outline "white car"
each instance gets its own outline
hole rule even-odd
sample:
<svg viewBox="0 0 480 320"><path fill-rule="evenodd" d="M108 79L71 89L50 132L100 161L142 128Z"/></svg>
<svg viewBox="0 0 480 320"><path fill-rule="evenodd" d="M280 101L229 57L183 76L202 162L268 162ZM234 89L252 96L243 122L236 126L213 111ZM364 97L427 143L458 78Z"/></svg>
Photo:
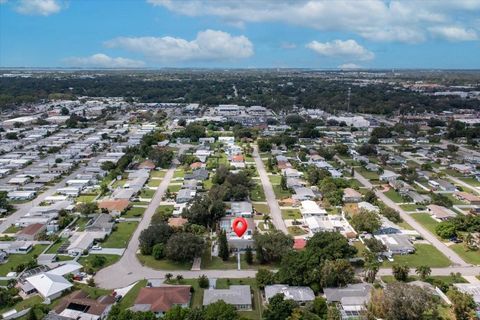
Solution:
<svg viewBox="0 0 480 320"><path fill-rule="evenodd" d="M94 246L93 245L91 249L94 250L100 250L103 248L101 246L95 245Z"/></svg>

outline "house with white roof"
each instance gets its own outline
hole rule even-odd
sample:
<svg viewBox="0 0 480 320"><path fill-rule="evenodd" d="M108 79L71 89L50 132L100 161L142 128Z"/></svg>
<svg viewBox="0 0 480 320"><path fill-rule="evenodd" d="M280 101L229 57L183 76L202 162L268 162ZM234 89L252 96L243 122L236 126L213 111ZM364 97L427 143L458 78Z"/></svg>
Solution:
<svg viewBox="0 0 480 320"><path fill-rule="evenodd" d="M52 300L61 296L63 292L71 288L73 285L62 276L61 275L53 274L48 272L46 273L42 273L26 278L23 286L22 284L22 290L27 294L31 294L37 292L44 298Z"/></svg>

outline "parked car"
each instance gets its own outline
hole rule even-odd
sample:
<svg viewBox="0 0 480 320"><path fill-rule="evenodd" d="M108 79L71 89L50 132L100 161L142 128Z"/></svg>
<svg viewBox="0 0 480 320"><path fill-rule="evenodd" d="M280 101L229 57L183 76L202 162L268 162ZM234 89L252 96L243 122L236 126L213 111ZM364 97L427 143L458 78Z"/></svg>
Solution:
<svg viewBox="0 0 480 320"><path fill-rule="evenodd" d="M94 245L94 247L93 245L91 249L94 250L101 250L102 248L102 247L98 245Z"/></svg>

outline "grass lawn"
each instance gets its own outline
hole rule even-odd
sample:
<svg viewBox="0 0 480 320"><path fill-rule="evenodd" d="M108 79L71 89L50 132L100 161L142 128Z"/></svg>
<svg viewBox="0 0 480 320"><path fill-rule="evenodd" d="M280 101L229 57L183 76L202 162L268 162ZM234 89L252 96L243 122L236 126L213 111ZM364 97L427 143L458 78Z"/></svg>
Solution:
<svg viewBox="0 0 480 320"><path fill-rule="evenodd" d="M112 188L123 187L127 181L127 179L120 179L122 180L117 180L112 184Z"/></svg>
<svg viewBox="0 0 480 320"><path fill-rule="evenodd" d="M77 283L74 284L74 289L77 290L81 290L86 293L87 293L89 298L94 299L96 299L102 296L109 295L112 293L112 290L103 289L96 287L91 287L85 284Z"/></svg>
<svg viewBox="0 0 480 320"><path fill-rule="evenodd" d="M151 171L150 175L151 177L162 178L165 176L166 172L165 170L153 170L155 171Z"/></svg>
<svg viewBox="0 0 480 320"><path fill-rule="evenodd" d="M154 195L156 190L146 189L142 189L142 190L140 194L140 198L153 198Z"/></svg>
<svg viewBox="0 0 480 320"><path fill-rule="evenodd" d="M20 311L27 309L35 305L39 305L43 302L43 298L38 295L36 295L21 301L14 305L10 307L4 307L0 309L0 313L3 313L7 311L15 309L17 312Z"/></svg>
<svg viewBox="0 0 480 320"><path fill-rule="evenodd" d="M384 193L384 194L393 201L397 203L401 203L406 202L399 193L394 190L395 189L391 189Z"/></svg>
<svg viewBox="0 0 480 320"><path fill-rule="evenodd" d="M278 199L288 198L291 196L291 192L288 190L283 190L280 185L273 185L273 189L276 197Z"/></svg>
<svg viewBox="0 0 480 320"><path fill-rule="evenodd" d="M107 240L102 243L102 247L109 248L126 248L131 237L138 225L138 222L132 222L120 222L115 225L116 229L108 236Z"/></svg>
<svg viewBox="0 0 480 320"><path fill-rule="evenodd" d="M473 251L466 249L462 243L458 244L454 244L449 247L456 252L459 256L467 262L472 264L479 265L480 265L480 252L479 250L475 251Z"/></svg>
<svg viewBox="0 0 480 320"><path fill-rule="evenodd" d="M379 178L379 177L378 173L373 171L369 171L362 167L358 168L355 168L355 172L356 171L364 177L369 180L378 180Z"/></svg>
<svg viewBox="0 0 480 320"><path fill-rule="evenodd" d="M150 187L158 187L162 181L163 180L156 179L152 179L150 180L149 180L147 184L149 188Z"/></svg>
<svg viewBox="0 0 480 320"><path fill-rule="evenodd" d="M210 190L212 188L213 184L212 180L212 176L208 179L203 181L203 188L207 190Z"/></svg>
<svg viewBox="0 0 480 320"><path fill-rule="evenodd" d="M290 234L293 236L296 236L308 234L307 233L305 230L298 226L290 226L287 228L289 233Z"/></svg>
<svg viewBox="0 0 480 320"><path fill-rule="evenodd" d="M12 225L5 230L4 233L16 233L21 230L21 228L12 224Z"/></svg>
<svg viewBox="0 0 480 320"><path fill-rule="evenodd" d="M267 204L259 203L254 203L253 206L256 211L261 213L268 214L270 213L270 209L268 205Z"/></svg>
<svg viewBox="0 0 480 320"><path fill-rule="evenodd" d="M255 187L250 190L250 197L252 201L266 201L266 199L263 188L260 182L256 183Z"/></svg>
<svg viewBox="0 0 480 320"><path fill-rule="evenodd" d="M432 268L434 267L438 268L447 267L451 265L451 263L447 257L445 256L433 246L429 244L415 244L416 251L414 254L402 255L394 255L394 262L385 261L382 266L392 266L394 263L405 264L412 268L422 265L427 265Z"/></svg>
<svg viewBox="0 0 480 320"><path fill-rule="evenodd" d="M413 227L406 222L404 221L401 222L396 224L400 227L406 230L414 230Z"/></svg>
<svg viewBox="0 0 480 320"><path fill-rule="evenodd" d="M135 284L133 288L130 289L126 295L122 298L118 304L122 310L129 308L133 306L134 302L138 295L140 290L145 287L146 287L147 283L147 280L140 280Z"/></svg>
<svg viewBox="0 0 480 320"><path fill-rule="evenodd" d="M181 191L182 185L180 184L174 184L176 185L170 184L168 187L168 191L172 193L175 193L179 191L180 189Z"/></svg>
<svg viewBox="0 0 480 320"><path fill-rule="evenodd" d="M473 187L480 187L480 180L479 182L476 178L470 177L463 177L458 179L472 186Z"/></svg>
<svg viewBox="0 0 480 320"><path fill-rule="evenodd" d="M36 256L40 255L45 249L48 245L37 245L27 254L13 254L9 255L8 261L4 264L0 264L0 276L6 276L7 273L11 271L15 271L16 267L21 264L25 264L27 263Z"/></svg>
<svg viewBox="0 0 480 320"><path fill-rule="evenodd" d="M97 196L97 194L81 194L76 198L76 202L80 202L89 203L93 201Z"/></svg>
<svg viewBox="0 0 480 320"><path fill-rule="evenodd" d="M464 283L468 282L462 277L449 276L451 275L447 276L431 276L427 278L427 282L431 282L433 280L437 280L445 282L447 285L451 285L455 283ZM386 284L396 282L395 278L391 275L387 276L381 276L381 278ZM408 282L419 280L419 277L415 275L412 275L408 277ZM415 270L411 270L411 274L415 272Z"/></svg>
<svg viewBox="0 0 480 320"><path fill-rule="evenodd" d="M353 246L357 249L357 253L356 256L359 257L363 257L363 253L365 252L366 248L366 246L360 241L355 241L354 243L353 241Z"/></svg>
<svg viewBox="0 0 480 320"><path fill-rule="evenodd" d="M281 176L279 175L269 175L269 179L273 186L274 185L280 185L281 181Z"/></svg>
<svg viewBox="0 0 480 320"><path fill-rule="evenodd" d="M192 262L176 262L165 259L160 260L156 260L151 256L147 256L139 254L137 254L137 257L141 263L141 264L154 269L159 270L190 270L192 266Z"/></svg>
<svg viewBox="0 0 480 320"><path fill-rule="evenodd" d="M423 208L421 207L425 208L425 206L421 206L413 204L403 204L399 206L401 207L401 208L406 211L416 211L418 207L419 208Z"/></svg>
<svg viewBox="0 0 480 320"><path fill-rule="evenodd" d="M436 235L435 230L436 224L437 226L439 222L438 222L429 215L431 214L425 213L415 213L410 215L412 217L434 235Z"/></svg>
<svg viewBox="0 0 480 320"><path fill-rule="evenodd" d="M110 255L94 254L90 254L90 255L83 257L82 257L77 261L81 264L86 267L90 267L92 268L94 272L96 272L101 269L113 264L119 260L121 256L115 255ZM91 262L94 256L101 256L105 257L106 261L104 265L100 266L92 267Z"/></svg>
<svg viewBox="0 0 480 320"><path fill-rule="evenodd" d="M136 218L141 217L144 213L146 209L147 208L139 207L132 207L126 211L122 216L124 218Z"/></svg>
<svg viewBox="0 0 480 320"><path fill-rule="evenodd" d="M159 205L156 210L155 215L161 215L165 216L166 215L170 215L173 213L174 207L173 205Z"/></svg>
<svg viewBox="0 0 480 320"><path fill-rule="evenodd" d="M297 220L302 218L301 214L299 209L283 209L281 210L282 216L282 218L285 220L289 219L292 220L297 219Z"/></svg>
<svg viewBox="0 0 480 320"><path fill-rule="evenodd" d="M245 318L250 319L258 319L258 320L262 319L263 306L260 291L254 278L241 278L237 279L217 279L216 287L219 289L227 289L231 285L250 285L253 295L252 299L253 305L253 311L238 311L239 315Z"/></svg>
<svg viewBox="0 0 480 320"><path fill-rule="evenodd" d="M178 169L176 170L175 171L173 177L173 179L178 178L183 178L185 175L185 171L182 169Z"/></svg>
<svg viewBox="0 0 480 320"><path fill-rule="evenodd" d="M67 241L67 239L61 238L60 238L48 249L46 253L51 254L55 254L57 253L59 248Z"/></svg>

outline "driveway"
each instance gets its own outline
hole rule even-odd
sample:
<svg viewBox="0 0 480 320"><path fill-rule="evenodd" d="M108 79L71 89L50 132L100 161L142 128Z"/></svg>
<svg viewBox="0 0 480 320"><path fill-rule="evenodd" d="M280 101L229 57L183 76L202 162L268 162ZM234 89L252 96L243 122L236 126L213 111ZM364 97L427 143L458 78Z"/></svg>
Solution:
<svg viewBox="0 0 480 320"><path fill-rule="evenodd" d="M258 150L258 146L254 146L253 156L259 175L266 198L268 204L270 209L270 215L272 219L272 222L276 228L276 229L288 234L287 229L281 215L281 210L277 200L271 183L269 179L262 160L260 157Z"/></svg>

